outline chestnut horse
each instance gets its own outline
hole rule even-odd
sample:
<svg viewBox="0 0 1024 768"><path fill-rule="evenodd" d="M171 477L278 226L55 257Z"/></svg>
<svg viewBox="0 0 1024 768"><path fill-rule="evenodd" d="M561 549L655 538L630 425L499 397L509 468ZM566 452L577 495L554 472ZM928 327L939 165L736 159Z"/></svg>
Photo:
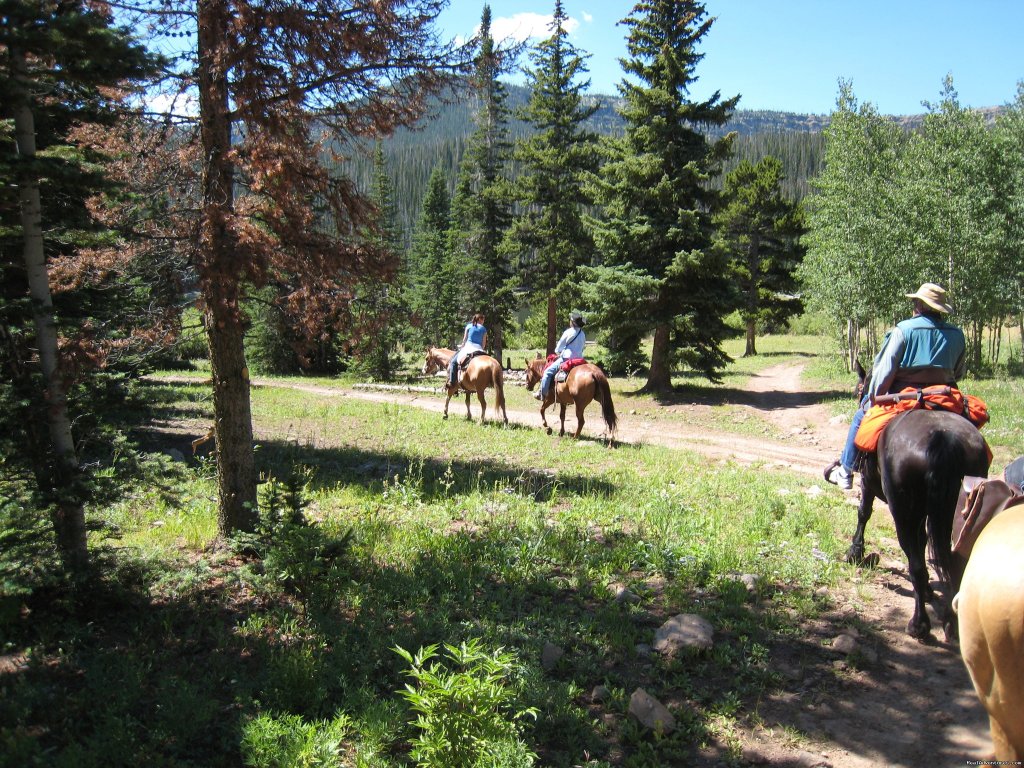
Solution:
<svg viewBox="0 0 1024 768"><path fill-rule="evenodd" d="M913 587L915 608L907 627L907 633L921 641L931 638L931 626L925 603L936 598L929 580L926 552L927 543L940 579L947 589L941 616L947 641L956 637L956 621L949 602L960 587L964 566L963 558L951 551L953 520L963 478L968 475L986 477L989 466L987 446L978 429L964 416L949 411L920 408L903 412L891 420L880 437L876 452L865 455L861 469L861 493L857 526L847 556L848 562L864 562L864 535L875 497L887 503L895 525L900 546L907 558L909 575ZM858 398L868 376L858 363Z"/></svg>
<svg viewBox="0 0 1024 768"><path fill-rule="evenodd" d="M545 418L545 410L556 402L560 403L560 436L565 434L565 417L567 405L573 402L576 412L577 428L573 438L579 438L584 422L584 412L587 405L595 399L601 404L603 417L606 423L608 444L612 446L617 422L608 381L604 373L598 366L587 363L575 367L570 370L565 382L557 383L541 405L540 412L542 421L549 435L552 431ZM542 358L531 361L526 359L526 389L531 392L540 381L547 364Z"/></svg>
<svg viewBox="0 0 1024 768"><path fill-rule="evenodd" d="M471 420L470 399L472 393L476 393L481 407L481 424L485 421L487 405L484 392L487 387L494 387L496 391L496 402L495 407L501 410L506 425L508 421L503 388L503 370L500 363L493 357L486 355L478 355L470 361L457 386L453 387L449 386L446 378L445 387L447 394L444 409L444 418L448 418L448 408L451 398L461 390L465 392L467 415L467 420ZM450 349L430 346L427 350L424 365L422 371L423 375L432 375L441 369L446 372L454 351Z"/></svg>

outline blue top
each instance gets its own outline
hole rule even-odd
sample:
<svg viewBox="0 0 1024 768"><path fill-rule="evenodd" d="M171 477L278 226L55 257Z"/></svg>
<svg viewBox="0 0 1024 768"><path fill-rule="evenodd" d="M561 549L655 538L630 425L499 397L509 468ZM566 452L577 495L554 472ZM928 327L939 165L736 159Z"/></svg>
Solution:
<svg viewBox="0 0 1024 768"><path fill-rule="evenodd" d="M479 324L470 323L465 326L466 340L470 343L472 343L482 347L487 331L486 326Z"/></svg>
<svg viewBox="0 0 1024 768"><path fill-rule="evenodd" d="M887 334L886 339L873 364L872 375L867 395L888 394L894 387L939 385L943 384L954 385L966 370L966 345L963 332L957 327L928 315L919 315L899 323Z"/></svg>
<svg viewBox="0 0 1024 768"><path fill-rule="evenodd" d="M570 326L562 335L558 341L555 348L555 354L564 359L582 358L586 339L583 330Z"/></svg>

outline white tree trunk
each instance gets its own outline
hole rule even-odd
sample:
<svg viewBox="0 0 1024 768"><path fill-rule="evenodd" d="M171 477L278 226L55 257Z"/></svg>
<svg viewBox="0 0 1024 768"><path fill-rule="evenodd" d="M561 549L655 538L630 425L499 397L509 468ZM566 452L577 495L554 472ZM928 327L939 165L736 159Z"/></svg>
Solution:
<svg viewBox="0 0 1024 768"><path fill-rule="evenodd" d="M52 514L59 547L66 564L73 570L81 570L87 563L86 535L83 504L72 491L80 471L68 413L66 388L60 371L58 341L44 249L40 193L37 175L31 171L19 177L21 216L24 245L23 253L31 302L37 349L45 384L46 422L54 460L55 476L50 481L58 499ZM11 50L9 54L13 62L15 91L18 96L14 111L15 137L18 154L22 162L31 163L36 157L34 118L30 104L30 82L24 56L19 50Z"/></svg>

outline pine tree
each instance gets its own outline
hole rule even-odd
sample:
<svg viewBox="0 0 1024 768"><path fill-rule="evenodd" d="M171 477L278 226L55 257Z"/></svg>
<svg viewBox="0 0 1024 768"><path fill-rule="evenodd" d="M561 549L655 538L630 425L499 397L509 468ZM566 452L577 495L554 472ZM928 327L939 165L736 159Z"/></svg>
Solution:
<svg viewBox="0 0 1024 768"><path fill-rule="evenodd" d="M508 126L509 112L505 87L498 78L514 61L512 54L499 48L491 35L491 11L489 5L484 5L479 36L480 49L475 62L474 86L479 103L476 119L476 129L470 138L460 168L452 209L453 230L450 255L456 262L454 272L464 291L465 300L461 302L462 316L481 311L485 315L489 341L500 361L503 349L505 329L515 308L511 280L513 276L509 260L501 245L512 220L512 198L507 166L511 151Z"/></svg>
<svg viewBox="0 0 1024 768"><path fill-rule="evenodd" d="M138 0L133 4L149 17L140 21L181 38L197 34L179 63L182 86L196 88L199 111L197 144L201 165L197 245L192 254L209 340L218 464L218 527L222 534L252 529L256 521L256 482L249 379L243 343L246 320L242 308L249 290L271 283L290 286L288 309L304 320L296 329L313 339L329 325L339 328L350 318L360 281L373 275L386 280L396 267L390 253L356 235L372 220L373 207L350 179L336 174L343 151L352 151L351 139L376 138L416 122L428 110L428 97L445 91L465 69L471 49L441 42L434 26L445 0L396 0L392 2L273 4L212 0ZM328 145L324 137L334 135L339 143Z"/></svg>
<svg viewBox="0 0 1024 768"><path fill-rule="evenodd" d="M395 278L386 284L371 278L360 285L359 293L361 340L356 347L361 369L377 380L391 380L398 365L398 345L408 329L408 302L406 292L407 266L398 270ZM370 229L364 236L376 247L402 261L403 236L397 221L394 185L390 177L381 142L377 141L374 157L374 178L370 195L375 211Z"/></svg>
<svg viewBox="0 0 1024 768"><path fill-rule="evenodd" d="M593 251L593 240L583 221L584 175L597 169L596 134L584 128L584 124L601 106L596 102L585 103L583 93L590 81L574 82L586 72L584 58L568 40L567 19L561 0L556 0L550 37L539 44L532 57L535 68L527 71L530 99L519 115L535 128L534 134L516 144L515 158L524 168L516 183L516 195L522 211L509 232L510 247L520 252L520 274L533 290L547 299L547 352L552 354L559 331L555 293L557 284L576 267L590 263Z"/></svg>
<svg viewBox="0 0 1024 768"><path fill-rule="evenodd" d="M3 203L0 207L0 269L3 301L0 305L0 364L5 372L0 430L4 433L0 462L15 475L31 470L40 507L48 510L63 563L80 575L88 565L84 506L88 493L71 420L91 405L72 401L68 385L88 363L88 356L104 354L97 341L105 325L121 308L121 302L132 302L133 287L124 281L105 292L90 271L92 265L107 273L120 272L120 265L85 262L89 251L117 237L90 214L89 202L94 196L112 191L109 178L100 170L103 159L85 139L89 127L114 125L126 112L121 103L126 83L150 75L156 62L111 21L109 13L86 2L29 2L9 0L0 7L0 124L13 123L13 133L0 135L0 174Z"/></svg>
<svg viewBox="0 0 1024 768"><path fill-rule="evenodd" d="M746 328L745 356L756 355L756 332L759 325L777 328L787 326L789 318L802 311L802 304L796 295L797 284L795 271L803 256L800 238L804 230L799 206L782 195L783 174L781 160L768 155L756 164L744 161L725 178L722 209L715 216L719 243L731 260L731 270L742 298L740 312Z"/></svg>
<svg viewBox="0 0 1024 768"><path fill-rule="evenodd" d="M715 381L728 359L720 346L728 331L723 319L735 304L723 256L711 249L712 234L711 215L717 195L708 185L729 152L733 134L712 142L706 129L723 126L732 114L739 96L721 102L718 92L705 101L691 102L687 95L696 78L695 69L702 57L696 47L713 24L701 3L690 0L652 0L638 3L623 23L628 29L628 58L622 62L628 76L618 87L625 103L620 112L626 122L625 136L611 143L595 193L604 210L594 236L605 263L633 269L658 281L641 317L655 334L645 391L662 392L670 389L673 364L679 359ZM639 337L636 321L611 329L611 335L635 344Z"/></svg>
<svg viewBox="0 0 1024 768"><path fill-rule="evenodd" d="M461 316L456 310L456 276L452 274L448 257L448 232L451 222L451 204L445 174L440 166L436 166L430 176L422 206L422 212L413 236L410 260L410 306L419 330L418 341L424 346L445 346L450 340L446 338Z"/></svg>

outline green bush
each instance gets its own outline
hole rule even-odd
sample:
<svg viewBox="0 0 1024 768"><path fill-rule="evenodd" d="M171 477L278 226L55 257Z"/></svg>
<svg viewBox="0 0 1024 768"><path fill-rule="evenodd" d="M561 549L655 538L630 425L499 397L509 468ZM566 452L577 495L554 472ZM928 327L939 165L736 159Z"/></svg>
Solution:
<svg viewBox="0 0 1024 768"><path fill-rule="evenodd" d="M344 713L330 720L307 722L297 715L285 714L277 717L264 713L244 725L241 745L245 765L255 768L312 768L316 766L340 765L340 756L344 740L350 729L351 721Z"/></svg>
<svg viewBox="0 0 1024 768"><path fill-rule="evenodd" d="M490 653L483 649L477 638L457 646L444 644L444 655L455 668L451 671L442 663L433 660L438 657L438 644L419 649L415 656L401 647L394 649L412 667L405 673L416 682L407 685L401 693L416 714L415 726L419 729L410 754L422 768L522 768L534 765L536 757L520 739L520 721L527 717L536 717L536 710L517 708L516 663L513 655L500 649Z"/></svg>
<svg viewBox="0 0 1024 768"><path fill-rule="evenodd" d="M325 606L334 599L348 574L348 556L351 539L351 528L339 536L331 536L319 526L309 522L303 513L307 503L305 492L312 473L307 468L296 468L283 480L272 477L261 487L259 518L254 534L240 534L238 543L263 559L264 572L273 584L282 586L286 592L296 595L307 608Z"/></svg>

